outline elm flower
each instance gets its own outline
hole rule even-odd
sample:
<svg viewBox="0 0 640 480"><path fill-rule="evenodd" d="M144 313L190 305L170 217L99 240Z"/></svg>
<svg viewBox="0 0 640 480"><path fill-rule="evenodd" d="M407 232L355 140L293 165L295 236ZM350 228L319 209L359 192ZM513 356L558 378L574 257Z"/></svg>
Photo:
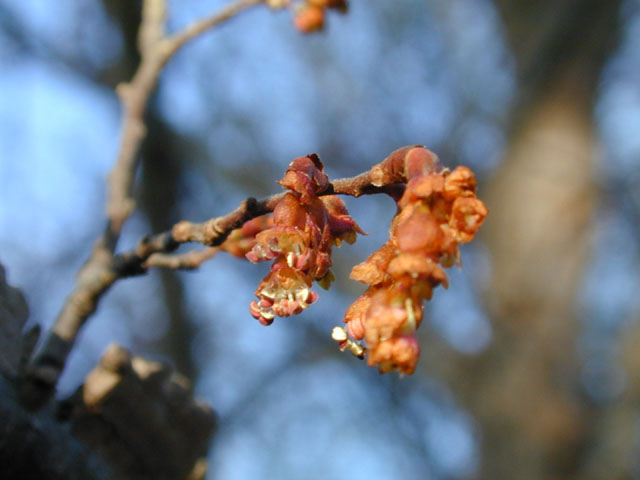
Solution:
<svg viewBox="0 0 640 480"><path fill-rule="evenodd" d="M352 269L351 278L369 285L369 289L350 306L345 315L347 339L340 340L341 350L351 349L351 344L364 340L368 366L378 366L381 373L395 370L405 374L412 374L416 367L420 349L415 335L423 317L423 302L431 298L434 288L442 284L447 289L448 281L444 268L460 263L458 244L471 241L489 212L475 194L476 182L472 172L466 167L458 167L451 172L440 167L436 156L422 147L413 146L395 151L381 163L371 169L372 182L380 186L406 182L406 188L398 202L398 212L392 221L389 240L365 261Z"/></svg>
<svg viewBox="0 0 640 480"><path fill-rule="evenodd" d="M252 262L274 260L269 273L262 281L255 293L258 299L250 304L250 313L265 325L271 324L275 316L288 316L300 313L317 299L317 294L310 289L314 280L327 289L333 277L330 271L332 246L340 244L343 240L352 243L358 233L364 233L350 216L342 200L334 196L317 196L327 190L330 184L319 158L315 155L297 158L290 164L280 184L289 190L278 203L273 212L272 226L256 234L254 246L245 256Z"/></svg>
<svg viewBox="0 0 640 480"><path fill-rule="evenodd" d="M318 298L317 294L310 291L311 283L310 279L299 270L290 267L281 261L277 261L272 267L270 272L262 281L256 291L257 301L252 301L250 305L250 313L264 325L268 325L272 323L275 316L288 316L300 313Z"/></svg>

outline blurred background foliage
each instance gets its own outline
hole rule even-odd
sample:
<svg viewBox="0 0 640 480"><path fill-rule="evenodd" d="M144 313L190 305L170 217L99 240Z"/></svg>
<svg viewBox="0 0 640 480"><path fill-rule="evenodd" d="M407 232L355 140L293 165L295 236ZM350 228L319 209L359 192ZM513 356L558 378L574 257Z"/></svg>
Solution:
<svg viewBox="0 0 640 480"><path fill-rule="evenodd" d="M370 235L335 252L336 285L305 313L262 328L246 310L266 265L256 266L221 255L191 274L162 271L117 283L83 333L61 383L61 396L72 391L110 342L119 342L135 352L168 361L193 380L197 392L215 407L221 422L210 451L210 478L559 479L640 479L639 227L640 187L640 2L636 0L408 0L392 2L352 0L347 16L331 15L324 33L304 37L293 30L288 14L257 8L186 46L166 67L147 117L148 131L137 188L139 210L125 227L120 249L131 248L143 233L164 231L180 218L199 221L227 212L248 195L263 197L278 190L276 183L293 157L317 151L332 178L360 173L401 145L420 143L437 152L448 166L463 164L473 167L491 212L480 239L463 249L463 270L450 271L450 290L436 291L420 334L424 353L414 377L381 376L352 357L339 354L328 333L363 288L348 279L349 269L384 242L394 204L385 198L346 199L353 216ZM13 284L22 288L29 300L32 322L50 326L102 225L106 176L116 154L120 109L113 88L131 77L139 59L135 46L140 4L130 0L0 1L0 257ZM170 29L174 30L222 5L221 1L170 0Z"/></svg>

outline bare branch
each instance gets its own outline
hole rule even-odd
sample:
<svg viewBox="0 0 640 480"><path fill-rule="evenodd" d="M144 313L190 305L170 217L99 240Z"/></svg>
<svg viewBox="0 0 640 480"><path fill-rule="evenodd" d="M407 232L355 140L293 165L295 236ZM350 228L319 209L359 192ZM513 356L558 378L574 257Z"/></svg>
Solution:
<svg viewBox="0 0 640 480"><path fill-rule="evenodd" d="M220 250L215 247L209 247L202 250L195 250L180 254L173 254L155 253L150 256L147 261L142 264L143 268L155 267L173 269L191 270L199 268L202 263L209 259L213 258Z"/></svg>
<svg viewBox="0 0 640 480"><path fill-rule="evenodd" d="M144 0L139 36L141 62L131 81L118 86L117 90L122 106L122 130L117 158L108 179L108 197L106 207L107 227L95 244L91 254L78 273L75 287L68 297L41 349L37 352L27 370L21 395L25 404L35 409L41 406L50 398L78 332L86 320L95 310L101 297L118 278L144 272L142 265L152 253L172 251L177 245L169 234L143 239L134 251L114 257L114 253L122 228L135 206L132 196L133 183L140 158L139 151L146 132L144 116L148 101L164 65L181 46L199 34L260 2L256 0L238 0L224 7L220 11L172 36L165 36L166 5L164 0Z"/></svg>
<svg viewBox="0 0 640 480"><path fill-rule="evenodd" d="M139 150L146 133L143 119L149 97L157 82L160 72L169 59L185 44L196 36L221 23L252 6L262 2L258 0L239 0L225 6L209 17L197 22L170 36L164 36L165 7L163 0L145 0L139 42L142 56L140 65L132 80L128 83L120 85L117 90L123 107L122 132L120 147L116 163L110 175L107 208L107 216L109 220L109 230L116 238L135 205L131 194L135 175L139 161Z"/></svg>

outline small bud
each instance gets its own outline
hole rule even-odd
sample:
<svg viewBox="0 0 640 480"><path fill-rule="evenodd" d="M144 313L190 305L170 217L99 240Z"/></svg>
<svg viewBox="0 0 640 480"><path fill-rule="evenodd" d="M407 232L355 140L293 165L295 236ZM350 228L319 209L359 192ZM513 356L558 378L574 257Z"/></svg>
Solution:
<svg viewBox="0 0 640 480"><path fill-rule="evenodd" d="M305 5L296 12L294 18L294 25L296 29L303 33L309 33L321 29L324 25L324 10L320 7Z"/></svg>

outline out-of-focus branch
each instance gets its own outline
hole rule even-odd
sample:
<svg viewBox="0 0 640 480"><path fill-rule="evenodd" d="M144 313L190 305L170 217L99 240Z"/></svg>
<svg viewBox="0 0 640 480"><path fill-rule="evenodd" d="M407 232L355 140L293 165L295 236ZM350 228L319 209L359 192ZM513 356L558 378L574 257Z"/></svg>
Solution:
<svg viewBox="0 0 640 480"><path fill-rule="evenodd" d="M0 375L4 375L11 378L16 376L20 367L22 342L23 338L22 333L23 328L28 316L28 307L24 297L18 289L12 287L5 282L5 272L4 268L0 263Z"/></svg>
<svg viewBox="0 0 640 480"><path fill-rule="evenodd" d="M155 86L161 70L170 58L184 45L190 40L209 29L229 19L248 8L259 3L261 0L239 0L224 7L219 11L204 19L193 23L181 31L169 36L165 36L164 25L166 9L164 0L148 0L144 2L142 21L139 36L139 43L142 59L139 67L131 82L120 85L117 90L123 107L122 134L117 161L110 175L107 210L111 233L117 235L134 207L134 202L131 195L133 183L139 159L138 155L141 143L145 135L144 114L149 97Z"/></svg>
<svg viewBox="0 0 640 480"><path fill-rule="evenodd" d="M189 40L259 2L255 0L238 0L226 6L201 22L196 22L197 28L190 26L183 31L170 36L165 35L166 4L164 0L145 0L139 34L139 47L141 51L141 63L130 82L120 85L117 89L123 109L122 130L117 158L108 180L107 223L105 230L96 242L90 256L78 273L74 289L68 297L41 349L37 352L27 370L21 394L23 403L31 408L40 408L51 396L79 330L89 316L94 312L101 297L120 275L114 266L115 262L113 255L122 227L134 208L132 190L139 159L140 146L145 136L144 115L149 98L157 82L161 70L174 53ZM161 249L149 242L141 242L140 247L169 252L176 245L163 244ZM145 261L152 252L142 252Z"/></svg>

